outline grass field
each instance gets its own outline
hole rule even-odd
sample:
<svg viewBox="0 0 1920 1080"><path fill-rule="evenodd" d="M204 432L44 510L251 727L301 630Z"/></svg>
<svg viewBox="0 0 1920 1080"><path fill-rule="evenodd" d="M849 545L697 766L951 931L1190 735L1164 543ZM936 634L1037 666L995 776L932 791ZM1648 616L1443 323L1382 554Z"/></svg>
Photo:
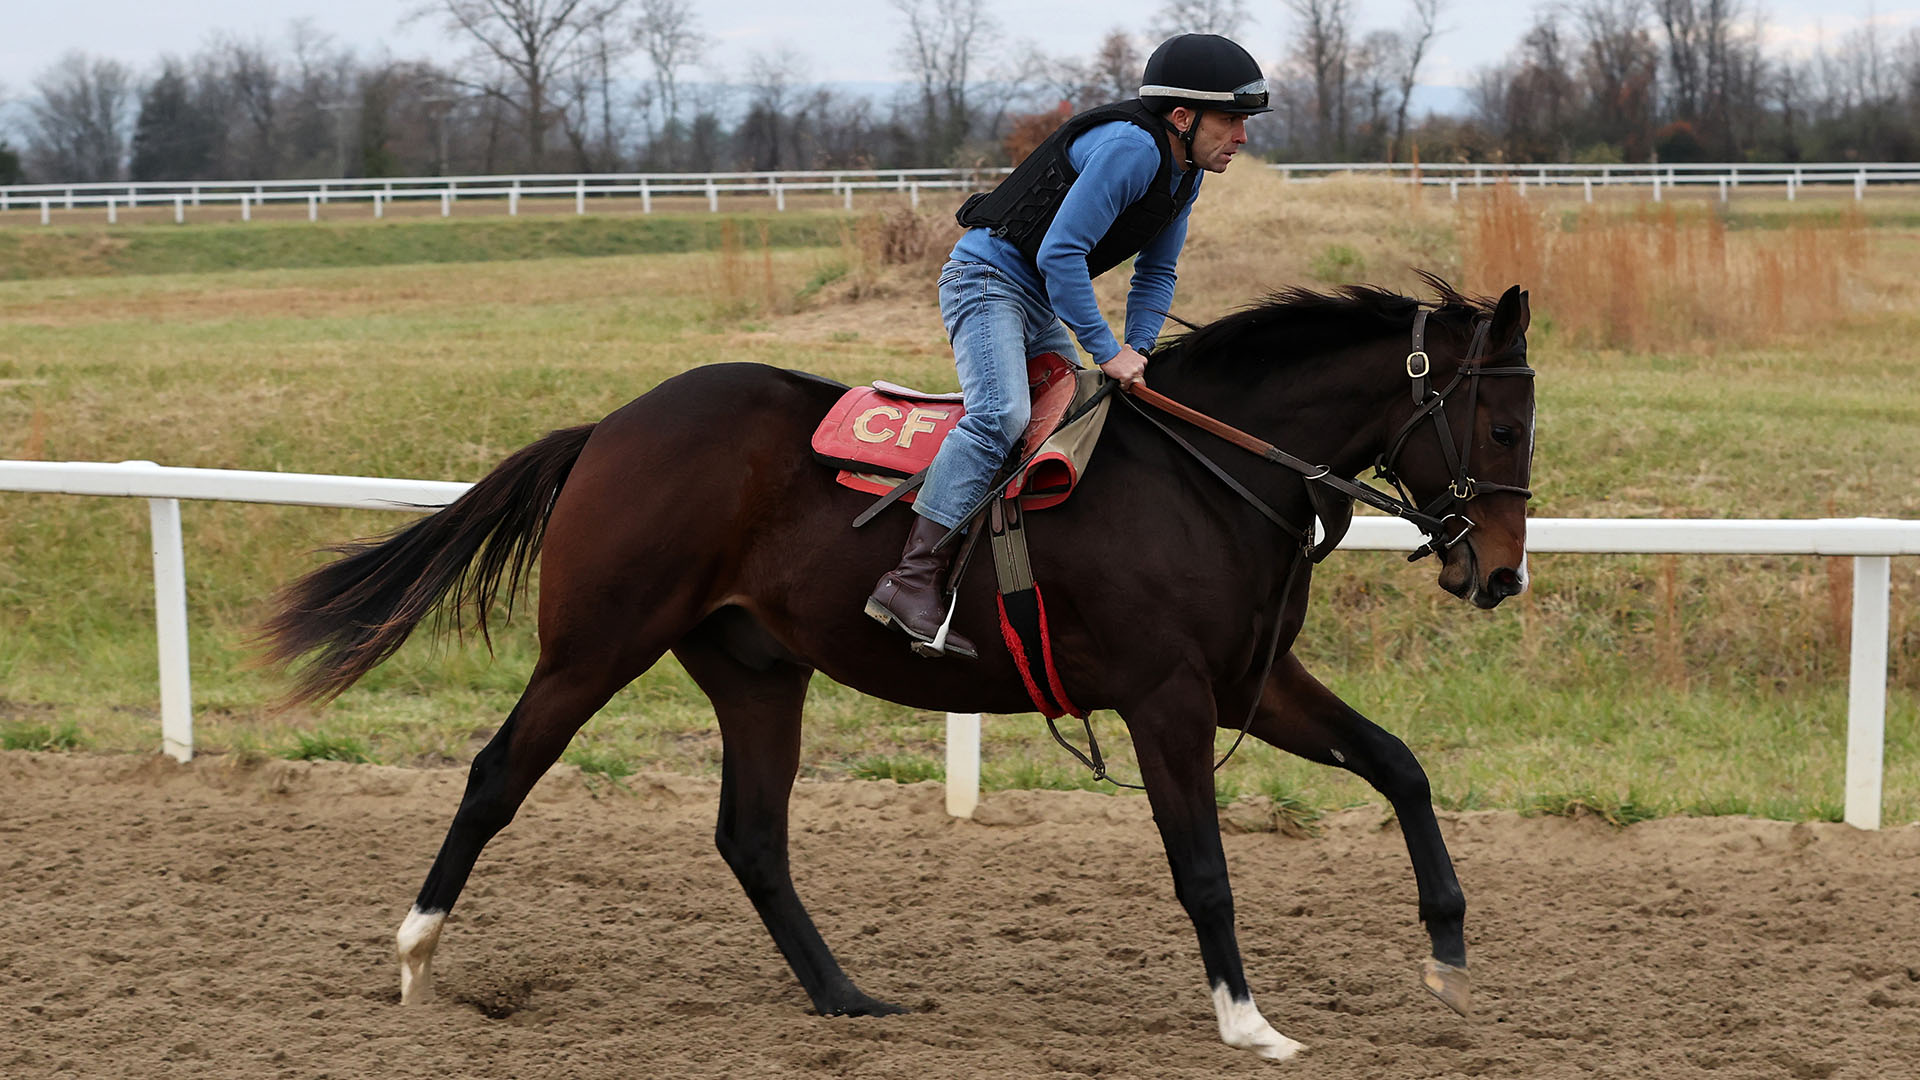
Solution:
<svg viewBox="0 0 1920 1080"><path fill-rule="evenodd" d="M726 358L801 367L839 378L953 386L950 356L930 299L943 228L927 218L904 266L874 256L877 225L830 215L694 215L629 218L52 228L0 232L0 455L471 480L547 429L597 418L675 371ZM1606 208L1623 233L1565 203L1536 203L1496 230L1499 209L1356 182L1284 186L1267 177L1226 176L1197 210L1177 310L1205 318L1285 283L1365 279L1410 289L1413 266L1432 267L1472 288L1533 287L1540 410L1536 516L1920 516L1920 393L1913 390L1920 233L1898 199L1777 213L1658 220L1621 203ZM1394 554L1343 553L1322 571L1301 653L1325 681L1420 752L1442 805L1563 812L1584 806L1619 819L1674 812L1837 818L1843 768L1848 570L1845 560L1536 556L1534 591L1490 615L1468 609ZM394 527L394 514L195 503L185 509L198 735L203 750L412 763L465 760L506 714L532 662L531 627L521 619L493 647L419 640L325 711L269 713L282 682L251 667L247 636L274 587L317 563L317 546ZM0 494L0 745L147 751L157 740L146 508L136 501ZM719 744L705 701L670 660L625 691L578 738L567 759L609 778L650 767L713 772ZM804 768L808 776L938 777L942 721L815 680ZM1920 820L1920 625L1913 560L1897 562L1886 806L1890 821ZM1610 280L1588 273L1602 249L1629 266L1660 257L1663 231L1722 260L1710 281L1655 280L1631 347L1614 347L1586 314ZM1261 794L1301 817L1372 797L1357 781L1253 746L1221 775L1222 795ZM985 775L989 787L1087 785L1033 715L988 720ZM1785 287L1825 298L1780 320L1702 323L1701 310L1736 304L1795 243L1811 251ZM1117 720L1096 717L1124 763ZM1101 291L1117 315L1120 282Z"/></svg>

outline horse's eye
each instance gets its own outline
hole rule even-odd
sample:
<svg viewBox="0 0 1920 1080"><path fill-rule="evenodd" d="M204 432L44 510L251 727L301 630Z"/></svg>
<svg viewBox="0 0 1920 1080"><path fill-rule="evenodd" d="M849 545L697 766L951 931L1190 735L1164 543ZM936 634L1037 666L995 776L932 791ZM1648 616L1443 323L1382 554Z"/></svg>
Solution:
<svg viewBox="0 0 1920 1080"><path fill-rule="evenodd" d="M1496 443L1504 447L1511 447L1516 441L1516 432L1514 428L1502 425L1496 425L1491 428L1491 436Z"/></svg>

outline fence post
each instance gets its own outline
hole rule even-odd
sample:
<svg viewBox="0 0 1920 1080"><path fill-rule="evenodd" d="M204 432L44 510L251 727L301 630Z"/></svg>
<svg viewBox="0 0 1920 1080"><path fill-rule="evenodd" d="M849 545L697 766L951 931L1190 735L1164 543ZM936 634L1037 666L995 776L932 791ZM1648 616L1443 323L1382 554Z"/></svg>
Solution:
<svg viewBox="0 0 1920 1080"><path fill-rule="evenodd" d="M509 210L510 216L517 216L519 199L519 191L517 185L509 191Z"/></svg>
<svg viewBox="0 0 1920 1080"><path fill-rule="evenodd" d="M918 210L920 203L920 192L918 183L913 183L908 185L911 208Z"/></svg>
<svg viewBox="0 0 1920 1080"><path fill-rule="evenodd" d="M1585 202L1591 204L1593 201L1592 177L1583 177L1583 193Z"/></svg>
<svg viewBox="0 0 1920 1080"><path fill-rule="evenodd" d="M1787 177L1786 186L1786 195L1787 201L1792 202L1796 201L1797 174L1791 174Z"/></svg>
<svg viewBox="0 0 1920 1080"><path fill-rule="evenodd" d="M850 212L853 208L853 187L850 181L844 187L844 209Z"/></svg>
<svg viewBox="0 0 1920 1080"><path fill-rule="evenodd" d="M1854 186L1854 197L1856 202L1863 201L1865 193L1867 178L1866 172L1862 170L1856 174Z"/></svg>
<svg viewBox="0 0 1920 1080"><path fill-rule="evenodd" d="M650 214L652 209L652 197L650 187L646 179L643 178L640 182L640 191L643 213Z"/></svg>
<svg viewBox="0 0 1920 1080"><path fill-rule="evenodd" d="M583 215L585 208L585 185L584 178L576 180L576 189L575 193L576 199L576 215Z"/></svg>
<svg viewBox="0 0 1920 1080"><path fill-rule="evenodd" d="M44 226L50 224L50 201L42 198L40 208L40 223Z"/></svg>
<svg viewBox="0 0 1920 1080"><path fill-rule="evenodd" d="M1844 821L1854 827L1872 830L1880 827L1890 612L1890 558L1886 556L1858 556L1854 558L1852 623Z"/></svg>
<svg viewBox="0 0 1920 1080"><path fill-rule="evenodd" d="M1527 193L1527 179L1525 175L1521 174L1516 174L1517 184L1517 193L1520 197L1525 198Z"/></svg>
<svg viewBox="0 0 1920 1080"><path fill-rule="evenodd" d="M715 181L709 176L706 186L706 192L710 212L717 212L718 208L718 193Z"/></svg>
<svg viewBox="0 0 1920 1080"><path fill-rule="evenodd" d="M1654 202L1662 202L1662 195L1661 176L1657 170L1651 174L1652 184L1652 198Z"/></svg>
<svg viewBox="0 0 1920 1080"><path fill-rule="evenodd" d="M441 213L443 218L450 217L451 203L451 189L445 189L440 193Z"/></svg>
<svg viewBox="0 0 1920 1080"><path fill-rule="evenodd" d="M375 191L372 196L373 204L373 214L376 219L383 217L384 204L382 195L379 191Z"/></svg>
<svg viewBox="0 0 1920 1080"><path fill-rule="evenodd" d="M307 197L307 203L308 219L310 222L317 221L317 210L318 200L314 194L309 193Z"/></svg>
<svg viewBox="0 0 1920 1080"><path fill-rule="evenodd" d="M1459 198L1459 179L1456 177L1449 181L1451 200L1457 202Z"/></svg>
<svg viewBox="0 0 1920 1080"><path fill-rule="evenodd" d="M251 204L250 197L243 193L240 197L240 204L243 222L251 220Z"/></svg>
<svg viewBox="0 0 1920 1080"><path fill-rule="evenodd" d="M776 182L771 185L774 193L777 211L785 212L786 204L785 187Z"/></svg>
<svg viewBox="0 0 1920 1080"><path fill-rule="evenodd" d="M948 713L946 717L946 764L945 801L947 812L954 817L971 818L979 799L981 715L977 713L966 714Z"/></svg>
<svg viewBox="0 0 1920 1080"><path fill-rule="evenodd" d="M174 220L176 224L184 224L184 201L183 197L176 195L174 201Z"/></svg>
<svg viewBox="0 0 1920 1080"><path fill-rule="evenodd" d="M190 760L194 750L187 629L185 573L179 501L170 499L149 499L154 573L158 659L160 681L163 752L183 763Z"/></svg>
<svg viewBox="0 0 1920 1080"><path fill-rule="evenodd" d="M117 200L110 195L107 199L107 204L108 224L117 224Z"/></svg>

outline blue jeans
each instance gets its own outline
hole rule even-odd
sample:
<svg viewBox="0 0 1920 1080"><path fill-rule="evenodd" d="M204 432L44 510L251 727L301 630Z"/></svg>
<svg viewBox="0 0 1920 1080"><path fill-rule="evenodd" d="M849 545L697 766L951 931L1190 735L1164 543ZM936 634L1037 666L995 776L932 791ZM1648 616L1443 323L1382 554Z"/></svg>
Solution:
<svg viewBox="0 0 1920 1080"><path fill-rule="evenodd" d="M1044 302L984 263L949 261L939 277L939 300L944 324L953 347L966 413L942 444L913 506L919 514L951 529L986 494L989 485L1023 435L1031 415L1027 360L1038 353L1053 352L1078 363L1073 335Z"/></svg>

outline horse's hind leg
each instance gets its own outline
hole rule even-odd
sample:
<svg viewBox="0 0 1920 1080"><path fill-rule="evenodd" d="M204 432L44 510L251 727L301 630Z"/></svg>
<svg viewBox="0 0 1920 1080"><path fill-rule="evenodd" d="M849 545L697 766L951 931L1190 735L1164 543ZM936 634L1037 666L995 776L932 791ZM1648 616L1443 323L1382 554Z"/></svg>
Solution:
<svg viewBox="0 0 1920 1080"><path fill-rule="evenodd" d="M1430 936L1433 957L1424 965L1423 982L1445 1004L1463 1015L1468 1011L1469 987L1464 939L1465 901L1432 807L1429 781L1417 758L1401 740L1365 718L1313 678L1292 654L1275 664L1250 733L1266 742L1312 761L1348 769L1388 798L1400 822L1416 878L1420 916Z"/></svg>
<svg viewBox="0 0 1920 1080"><path fill-rule="evenodd" d="M791 879L788 854L789 796L798 769L802 706L812 670L779 655L742 613L724 609L676 646L674 652L714 705L723 738L722 786L715 839L720 851L816 1009L821 1015L887 1015L905 1011L862 993L843 972L796 893Z"/></svg>
<svg viewBox="0 0 1920 1080"><path fill-rule="evenodd" d="M485 845L512 820L526 795L560 756L572 736L631 676L651 665L653 657L636 667L599 661L550 666L544 655L522 696L494 737L474 759L463 799L414 905L396 935L403 1005L423 1004L433 999L431 962L443 924Z"/></svg>

